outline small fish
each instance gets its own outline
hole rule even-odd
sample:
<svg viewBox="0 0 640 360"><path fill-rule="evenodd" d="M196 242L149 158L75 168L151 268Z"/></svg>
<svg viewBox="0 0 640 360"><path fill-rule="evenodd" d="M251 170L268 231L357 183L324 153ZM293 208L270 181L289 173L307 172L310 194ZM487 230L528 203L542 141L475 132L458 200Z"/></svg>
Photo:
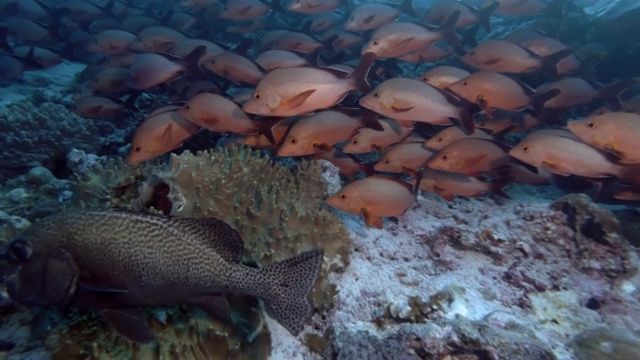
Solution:
<svg viewBox="0 0 640 360"><path fill-rule="evenodd" d="M134 105L137 95L132 95L124 102L119 100L106 97L96 96L86 96L74 101L73 112L85 118L90 118L109 117L121 113L126 108L135 111L137 110Z"/></svg>
<svg viewBox="0 0 640 360"><path fill-rule="evenodd" d="M231 316L225 294L230 293L244 294L261 298L278 322L294 335L300 333L312 310L306 298L316 279L323 260L323 249L310 250L288 259L260 269L242 264L244 245L238 233L228 224L213 218L176 218L129 212L87 209L72 211L66 211L42 219L14 238L1 249L1 256L6 262L3 267L5 273L10 274L6 282L6 289L12 301L29 306L46 306L99 310L108 324L119 333L135 342L148 343L156 339L143 312L142 307L187 303L197 306L231 326Z"/></svg>
<svg viewBox="0 0 640 360"><path fill-rule="evenodd" d="M175 44L167 53L175 56L180 58L184 58L196 48L199 46L205 46L205 52L200 60L199 65L212 58L219 55L225 51L218 45L210 41L205 40L201 39L185 39Z"/></svg>
<svg viewBox="0 0 640 360"><path fill-rule="evenodd" d="M287 31L280 34L280 37L273 39L271 44L268 48L275 50L284 50L293 51L305 54L311 54L323 47L323 44L310 35L301 32L293 31Z"/></svg>
<svg viewBox="0 0 640 360"><path fill-rule="evenodd" d="M292 0L288 6L288 10L300 13L307 14L317 14L321 13L330 12L336 9L342 5L346 1L334 0Z"/></svg>
<svg viewBox="0 0 640 360"><path fill-rule="evenodd" d="M472 176L427 168L422 171L422 177L420 185L420 189L428 192L434 193L449 202L454 201L454 196L473 197L481 197L488 193L493 193L508 198L502 189L514 181L511 177L504 177L491 181L484 181Z"/></svg>
<svg viewBox="0 0 640 360"><path fill-rule="evenodd" d="M236 84L245 84L254 85L259 83L264 74L254 62L245 57L229 51L225 51L203 63L203 66L207 69L220 76L231 81Z"/></svg>
<svg viewBox="0 0 640 360"><path fill-rule="evenodd" d="M637 142L640 138L640 115L622 112L613 112L596 116L592 116L582 120L569 121L566 127L582 141L588 144L613 155L620 159L616 163L623 164L640 164L640 149Z"/></svg>
<svg viewBox="0 0 640 360"><path fill-rule="evenodd" d="M437 125L451 125L451 119L455 119L464 125L469 132L473 132L473 120L462 107L451 104L449 100L442 91L424 82L408 78L393 78L385 81L359 101L360 105L387 117L393 118L405 126L411 126L413 121Z"/></svg>
<svg viewBox="0 0 640 360"><path fill-rule="evenodd" d="M590 178L600 178L620 175L622 167L611 162L607 158L601 151L570 137L533 133L522 140L508 152L511 156L527 164L562 176L575 175Z"/></svg>
<svg viewBox="0 0 640 360"><path fill-rule="evenodd" d="M182 59L167 54L149 53L141 54L136 57L129 70L127 82L133 89L144 90L167 82L185 73L189 73L199 78L204 78L204 74L198 64L201 56L205 53L206 49L202 44L193 50L189 55Z"/></svg>
<svg viewBox="0 0 640 360"><path fill-rule="evenodd" d="M178 4L178 6L182 7L182 8L194 10L199 10L208 8L212 8L220 4L220 0L180 0Z"/></svg>
<svg viewBox="0 0 640 360"><path fill-rule="evenodd" d="M565 44L554 38L546 36L539 36L520 43L519 45L537 55L543 58L568 48ZM581 62L574 53L558 61L556 65L555 74L564 75L578 72L582 66Z"/></svg>
<svg viewBox="0 0 640 360"><path fill-rule="evenodd" d="M57 53L44 47L26 46L17 46L14 50L14 55L18 57L26 65L27 69L44 69L52 67L61 63L64 59Z"/></svg>
<svg viewBox="0 0 640 360"><path fill-rule="evenodd" d="M177 112L178 106L168 106L157 109L153 112L139 125L134 134L131 146L131 151L127 163L133 165L158 157L175 149L181 146L184 141L194 135L201 127L185 119Z"/></svg>
<svg viewBox="0 0 640 360"><path fill-rule="evenodd" d="M392 119L382 118L379 121L383 129L381 131L368 128L359 129L356 135L349 140L342 149L344 153L353 154L359 154L368 153L374 151L381 151L387 147L402 141L411 135L413 128L400 125L398 122Z"/></svg>
<svg viewBox="0 0 640 360"><path fill-rule="evenodd" d="M465 138L453 142L446 146L435 155L431 159L427 164L429 168L472 176L479 176L489 174L506 167L511 161L507 151L508 147L495 141L476 138Z"/></svg>
<svg viewBox="0 0 640 360"><path fill-rule="evenodd" d="M201 93L192 98L182 107L177 111L181 116L195 124L210 130L225 133L230 132L240 134L257 134L258 128L256 122L249 118L239 105L223 96L209 93Z"/></svg>
<svg viewBox="0 0 640 360"><path fill-rule="evenodd" d="M499 110L494 111L493 117L490 117L484 112L477 114L475 122L477 128L483 129L496 136L496 137L505 136L509 134L525 132L541 124L542 122L540 118L527 111L511 112Z"/></svg>
<svg viewBox="0 0 640 360"><path fill-rule="evenodd" d="M107 29L109 30L104 30L95 35L95 40L89 44L87 50L93 52L111 55L121 55L129 52L128 45L135 40L136 36L135 34L122 30L116 29Z"/></svg>
<svg viewBox="0 0 640 360"><path fill-rule="evenodd" d="M537 93L526 85L500 73L484 71L478 71L454 83L449 85L448 89L454 93L470 102L478 104L490 117L493 116L494 109L513 111L519 111L527 108L532 109L537 113L541 112L543 108L543 104L559 94L561 90L553 89L543 93Z"/></svg>
<svg viewBox="0 0 640 360"><path fill-rule="evenodd" d="M532 16L540 14L546 11L548 7L547 3L542 0L503 0L499 1L498 0L499 6L494 13L505 16Z"/></svg>
<svg viewBox="0 0 640 360"><path fill-rule="evenodd" d="M342 22L342 15L334 12L324 13L314 15L310 18L309 31L312 32L320 32L327 31L333 28L338 26L338 24Z"/></svg>
<svg viewBox="0 0 640 360"><path fill-rule="evenodd" d="M266 50L256 57L254 61L267 71L275 70L279 68L302 67L309 65L307 60L294 52L285 50Z"/></svg>
<svg viewBox="0 0 640 360"><path fill-rule="evenodd" d="M120 25L120 29L134 33L138 33L149 27L156 26L162 26L161 21L157 18L144 15L137 16L129 16L125 19L124 19Z"/></svg>
<svg viewBox="0 0 640 360"><path fill-rule="evenodd" d="M383 3L367 2L363 2L353 8L344 26L345 30L356 31L366 31L376 29L384 25L391 23L403 13L403 11L412 16L417 16L413 7L413 0L405 0L398 9Z"/></svg>
<svg viewBox="0 0 640 360"><path fill-rule="evenodd" d="M135 51L151 53L156 53L167 52L177 43L186 39L186 36L179 32L170 28L162 26L150 26L145 28L137 34L137 36L129 45L129 49Z"/></svg>
<svg viewBox="0 0 640 360"><path fill-rule="evenodd" d="M446 58L450 56L454 52L454 48L445 42L441 41L436 42L431 44L420 51L401 56L399 59L405 61L412 63L418 64L425 63L430 63L438 61Z"/></svg>
<svg viewBox="0 0 640 360"><path fill-rule="evenodd" d="M305 156L334 150L333 146L350 138L355 134L357 129L367 127L368 123L377 122L377 120L360 114L354 114L354 117L346 111L334 110L324 110L303 118L293 124L277 152L278 156Z"/></svg>
<svg viewBox="0 0 640 360"><path fill-rule="evenodd" d="M477 138L491 140L494 138L492 136L483 131L475 131L471 134L467 134L461 127L455 126L449 126L444 129L425 142L425 146L431 149L436 150L442 150L446 146L457 140L468 138Z"/></svg>
<svg viewBox="0 0 640 360"><path fill-rule="evenodd" d="M130 90L130 86L128 85L129 69L118 67L107 67L99 71L92 79L88 87L94 92L111 94L112 93L118 93Z"/></svg>
<svg viewBox="0 0 640 360"><path fill-rule="evenodd" d="M504 40L490 39L477 46L471 51L462 57L462 61L469 65L481 70L505 73L511 73L518 74L533 71L539 69L543 69L552 74L556 74L558 62L573 54L572 49L566 48L545 57L540 57L520 46Z"/></svg>
<svg viewBox="0 0 640 360"><path fill-rule="evenodd" d="M412 175L417 175L418 171L423 168L429 159L436 154L436 151L430 149L424 146L424 141L420 142L405 142L397 144L391 146L381 159L374 165L374 170L382 172L397 173L402 173Z"/></svg>
<svg viewBox="0 0 640 360"><path fill-rule="evenodd" d="M636 83L636 80L631 78L622 80L607 86L596 89L590 82L578 77L565 77L560 80L540 85L536 90L538 92L545 92L554 89L558 89L560 93L544 103L544 108L551 109L567 109L573 106L587 104L598 98L602 99L609 103L613 110L619 110L621 106L619 98L619 94Z"/></svg>
<svg viewBox="0 0 640 360"><path fill-rule="evenodd" d="M370 163L367 164L363 163L353 156L342 153L340 150L336 149L333 151L316 154L312 156L314 159L325 160L331 163L339 169L339 173L345 176L355 176L361 173L368 175L374 173Z"/></svg>
<svg viewBox="0 0 640 360"><path fill-rule="evenodd" d="M230 20L251 20L265 15L270 11L270 7L260 0L235 0L226 2L219 16L220 18Z"/></svg>
<svg viewBox="0 0 640 360"><path fill-rule="evenodd" d="M331 47L330 48L336 53L340 53L344 51L349 49L353 49L361 46L363 42L363 38L359 35L355 34L351 32L338 29L335 29L324 32L318 39L324 43L330 43Z"/></svg>
<svg viewBox="0 0 640 360"><path fill-rule="evenodd" d="M426 72L426 73L419 77L419 79L437 88L442 89L446 89L450 85L470 75L470 72L456 67L444 65L442 66L438 66Z"/></svg>
<svg viewBox="0 0 640 360"><path fill-rule="evenodd" d="M8 34L12 39L29 44L36 43L42 43L54 40L57 36L50 27L44 24L18 16L11 16L3 20L5 21L3 25L8 29Z"/></svg>
<svg viewBox="0 0 640 360"><path fill-rule="evenodd" d="M383 226L381 217L386 217L399 216L405 213L408 209L415 201L416 196L414 187L409 183L382 175L373 175L361 180L357 180L348 184L335 194L327 198L327 203L332 206L338 209L352 214L361 215L365 222L367 228L373 226L381 230Z"/></svg>
<svg viewBox="0 0 640 360"><path fill-rule="evenodd" d="M458 43L458 39L454 29L454 25L460 13L456 11L442 28L438 29L430 29L424 25L408 22L393 22L382 26L376 30L369 41L363 48L361 53L373 52L377 58L395 58L422 50L425 47L439 40L445 40L451 43Z"/></svg>
<svg viewBox="0 0 640 360"><path fill-rule="evenodd" d="M252 99L246 102L243 106L244 111L248 113L269 116L279 116L283 117L309 114L314 111L331 107L342 101L348 92L357 90L363 92L368 92L371 88L366 80L366 76L375 58L373 54L369 53L363 56L356 69L351 74L328 68L286 68L273 70L264 76L257 86Z"/></svg>

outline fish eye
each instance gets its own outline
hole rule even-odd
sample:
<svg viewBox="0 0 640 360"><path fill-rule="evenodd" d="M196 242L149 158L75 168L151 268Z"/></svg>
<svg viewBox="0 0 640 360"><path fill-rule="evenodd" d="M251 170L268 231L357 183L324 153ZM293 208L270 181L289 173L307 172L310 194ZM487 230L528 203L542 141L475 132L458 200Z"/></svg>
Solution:
<svg viewBox="0 0 640 360"><path fill-rule="evenodd" d="M384 163L387 164L391 163L390 162L390 160L388 159L384 159Z"/></svg>
<svg viewBox="0 0 640 360"><path fill-rule="evenodd" d="M475 53L475 51L472 51L468 54L471 55L473 56Z"/></svg>
<svg viewBox="0 0 640 360"><path fill-rule="evenodd" d="M379 93L378 92L374 92L373 96L376 98L380 97L379 96Z"/></svg>
<svg viewBox="0 0 640 360"><path fill-rule="evenodd" d="M441 137L439 137L435 139L439 142L442 142L443 140L443 138Z"/></svg>
<svg viewBox="0 0 640 360"><path fill-rule="evenodd" d="M32 253L32 249L30 243L25 240L18 239L13 242L10 246L9 250L11 255L14 259L23 261L27 260L31 257Z"/></svg>
<svg viewBox="0 0 640 360"><path fill-rule="evenodd" d="M347 198L346 194L342 194L338 197L340 197L340 199L346 200Z"/></svg>
<svg viewBox="0 0 640 360"><path fill-rule="evenodd" d="M296 138L291 138L290 141L291 144L296 144L297 141Z"/></svg>
<svg viewBox="0 0 640 360"><path fill-rule="evenodd" d="M527 146L523 147L523 149L524 152L529 152L530 150L531 149Z"/></svg>
<svg viewBox="0 0 640 360"><path fill-rule="evenodd" d="M373 42L373 45L377 46L378 44L379 46L379 40L378 42L377 40Z"/></svg>
<svg viewBox="0 0 640 360"><path fill-rule="evenodd" d="M358 144L358 140L357 139L353 139L352 142L352 144Z"/></svg>
<svg viewBox="0 0 640 360"><path fill-rule="evenodd" d="M355 19L356 18L352 17L351 16L350 21L354 22L352 21L355 21Z"/></svg>
<svg viewBox="0 0 640 360"><path fill-rule="evenodd" d="M595 127L595 123L593 122L588 122L587 125L589 128L593 128Z"/></svg>
<svg viewBox="0 0 640 360"><path fill-rule="evenodd" d="M446 161L448 158L446 154L442 154L444 155L441 155L441 159Z"/></svg>
<svg viewBox="0 0 640 360"><path fill-rule="evenodd" d="M139 146L138 146L134 148L134 152L140 152L141 151L141 147Z"/></svg>
<svg viewBox="0 0 640 360"><path fill-rule="evenodd" d="M185 105L185 109L188 109L186 110L190 109L190 106L189 105Z"/></svg>
<svg viewBox="0 0 640 360"><path fill-rule="evenodd" d="M466 82L465 80L462 84L465 86L469 85L468 84L467 80Z"/></svg>
<svg viewBox="0 0 640 360"><path fill-rule="evenodd" d="M259 100L261 99L261 95L259 93L255 93L254 95L254 99Z"/></svg>
<svg viewBox="0 0 640 360"><path fill-rule="evenodd" d="M429 78L427 77L423 77L422 80L426 82L430 81L429 80Z"/></svg>

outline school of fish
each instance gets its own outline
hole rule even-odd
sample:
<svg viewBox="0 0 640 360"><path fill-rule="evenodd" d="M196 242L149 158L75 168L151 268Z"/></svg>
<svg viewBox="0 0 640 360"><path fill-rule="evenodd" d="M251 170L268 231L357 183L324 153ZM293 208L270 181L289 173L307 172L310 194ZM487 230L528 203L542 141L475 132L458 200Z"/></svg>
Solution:
<svg viewBox="0 0 640 360"><path fill-rule="evenodd" d="M640 114L637 97L620 97L637 83L633 77L597 83L597 64L608 55L605 44L572 42L567 44L541 21L501 37L490 37L477 44L478 32L490 33L494 18L516 16L527 18L562 18L571 0L405 1L399 4L326 0L265 1L261 0L182 0L158 4L142 1L77 1L3 0L0 4L3 16L0 28L0 62L3 66L0 82L10 83L24 72L55 66L66 58L88 64L74 97L73 111L83 117L114 117L127 110L137 111L135 104L141 93L167 94L172 102L150 112L133 135L128 163L134 165L176 150L198 131L216 131L234 142L272 151L280 157L310 156L334 162L345 176L365 175L326 200L332 207L363 216L367 225L382 226L381 218L400 215L410 206L418 189L436 193L449 202L455 196L481 196L489 192L506 196L502 189L511 183L549 184L555 175L583 177L594 182L605 200L640 200L640 154L633 142L640 134ZM359 154L379 152L379 162L365 163ZM592 112L565 123L575 108ZM414 78L403 75L421 67L428 71ZM529 134L517 142L511 134Z"/></svg>

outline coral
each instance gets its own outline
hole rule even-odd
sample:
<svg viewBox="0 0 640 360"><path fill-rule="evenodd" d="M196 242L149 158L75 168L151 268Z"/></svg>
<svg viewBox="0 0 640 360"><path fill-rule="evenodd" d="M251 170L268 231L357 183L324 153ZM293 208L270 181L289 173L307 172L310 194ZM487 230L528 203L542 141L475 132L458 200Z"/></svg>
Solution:
<svg viewBox="0 0 640 360"><path fill-rule="evenodd" d="M95 152L100 149L99 131L92 120L84 119L72 113L65 107L53 99L42 100L24 99L6 105L0 109L0 141L3 145L3 150L0 156L0 178L5 178L35 166L41 165L53 168L57 160L64 159L68 151L74 148Z"/></svg>

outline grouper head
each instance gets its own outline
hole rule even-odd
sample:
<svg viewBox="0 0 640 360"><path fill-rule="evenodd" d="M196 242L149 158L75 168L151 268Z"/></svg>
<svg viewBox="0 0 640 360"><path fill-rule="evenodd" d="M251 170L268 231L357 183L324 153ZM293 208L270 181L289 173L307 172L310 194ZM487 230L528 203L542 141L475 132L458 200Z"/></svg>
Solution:
<svg viewBox="0 0 640 360"><path fill-rule="evenodd" d="M0 249L0 271L4 289L9 301L34 306L63 306L69 303L73 296L79 272L70 255L56 242L56 238L47 233L48 226L36 226L17 236Z"/></svg>

